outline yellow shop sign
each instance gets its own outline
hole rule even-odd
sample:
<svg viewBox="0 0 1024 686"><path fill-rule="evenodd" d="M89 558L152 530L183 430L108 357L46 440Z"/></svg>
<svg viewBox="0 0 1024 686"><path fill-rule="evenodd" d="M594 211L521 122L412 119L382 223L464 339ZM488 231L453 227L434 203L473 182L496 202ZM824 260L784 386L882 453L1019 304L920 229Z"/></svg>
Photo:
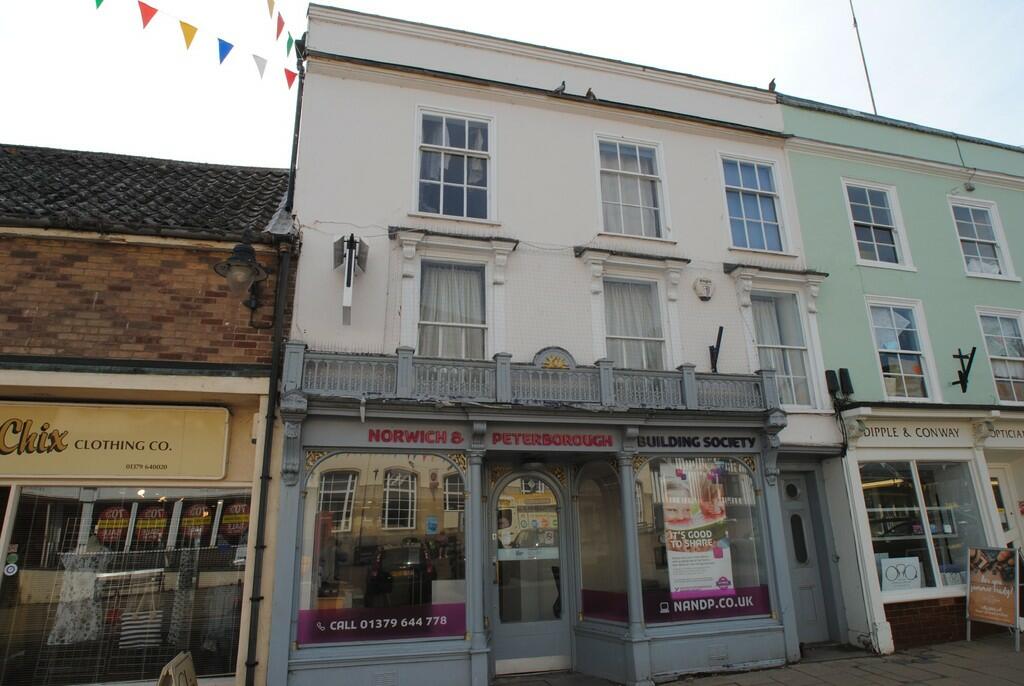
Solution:
<svg viewBox="0 0 1024 686"><path fill-rule="evenodd" d="M64 477L154 479L200 478L217 479L224 477L227 446L229 414L225 408L134 406L0 402L0 477Z"/></svg>

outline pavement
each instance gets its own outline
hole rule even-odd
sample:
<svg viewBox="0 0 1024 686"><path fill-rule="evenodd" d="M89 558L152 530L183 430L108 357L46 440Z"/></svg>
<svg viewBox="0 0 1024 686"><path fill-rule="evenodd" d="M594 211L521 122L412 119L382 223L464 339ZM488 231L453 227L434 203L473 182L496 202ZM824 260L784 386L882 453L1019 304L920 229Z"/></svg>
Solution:
<svg viewBox="0 0 1024 686"><path fill-rule="evenodd" d="M1024 647L1021 653L1014 653L1012 635L1000 634L968 642L957 642L905 650L886 656L867 655L861 652L837 651L826 656L783 667L753 671L681 677L675 681L663 682L662 686L770 686L781 684L792 686L868 686L902 684L925 684L929 686L1003 686L1009 684L1024 685ZM611 682L574 673L563 673L498 679L495 686L608 686Z"/></svg>

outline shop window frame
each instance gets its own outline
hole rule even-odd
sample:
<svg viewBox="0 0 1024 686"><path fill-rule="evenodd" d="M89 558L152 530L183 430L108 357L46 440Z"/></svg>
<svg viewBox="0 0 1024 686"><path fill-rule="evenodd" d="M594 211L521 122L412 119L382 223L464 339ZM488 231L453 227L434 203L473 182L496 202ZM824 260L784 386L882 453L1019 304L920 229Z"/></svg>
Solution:
<svg viewBox="0 0 1024 686"><path fill-rule="evenodd" d="M886 455L878 457L858 457L851 467L856 474L857 507L862 508L858 523L865 541L865 551L869 551L873 561L874 547L867 516L867 505L864 499L859 465L867 463L909 463L911 468L917 505L923 518L922 526L929 553L928 561L932 568L932 573L936 582L935 586L923 586L919 589L883 591L879 580L873 569L873 563L868 569L881 599L885 604L945 597L957 597L966 596L967 583L959 584L946 584L941 575L925 499L917 464L940 463L956 463L965 465L972 481L972 490L978 510L978 520L985 538L984 546L992 546L993 534L986 498L992 497L978 489L982 482L979 472L976 458L948 455L932 458ZM989 482L986 478L983 483L990 489Z"/></svg>

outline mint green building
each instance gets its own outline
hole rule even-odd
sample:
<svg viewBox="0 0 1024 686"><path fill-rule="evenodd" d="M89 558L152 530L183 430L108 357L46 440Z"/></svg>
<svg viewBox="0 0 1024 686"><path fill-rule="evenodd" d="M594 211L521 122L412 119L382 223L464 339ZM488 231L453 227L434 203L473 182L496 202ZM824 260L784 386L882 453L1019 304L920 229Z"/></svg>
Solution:
<svg viewBox="0 0 1024 686"><path fill-rule="evenodd" d="M787 148L808 266L829 274L818 296L818 322L825 369L848 369L854 393L835 402L846 439L845 457L824 464L832 520L837 536L841 585L850 641L886 652L900 647L963 637L967 546L1021 546L1024 525L1024 303L1024 149L981 140L780 95L786 132L791 135ZM966 367L971 349L977 350L968 373ZM853 535L838 535L848 526Z"/></svg>

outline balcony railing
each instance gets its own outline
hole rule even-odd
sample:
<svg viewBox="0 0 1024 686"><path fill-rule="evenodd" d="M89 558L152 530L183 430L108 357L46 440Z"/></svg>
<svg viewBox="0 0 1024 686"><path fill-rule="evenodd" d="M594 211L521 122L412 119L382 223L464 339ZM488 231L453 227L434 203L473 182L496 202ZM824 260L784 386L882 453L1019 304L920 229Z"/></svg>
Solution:
<svg viewBox="0 0 1024 686"><path fill-rule="evenodd" d="M774 370L762 370L753 375L696 374L693 365L683 365L675 371L649 371L614 369L610 360L599 360L595 366L577 366L573 363L565 368L550 368L540 364L512 363L510 354L498 353L491 362L414 357L412 348L399 348L395 356L305 351L300 343L288 346L292 362L302 364L302 391L310 397L326 399L401 399L431 401L466 401L523 405L561 405L618 408L682 409L724 411L757 411L779 407L779 401Z"/></svg>

